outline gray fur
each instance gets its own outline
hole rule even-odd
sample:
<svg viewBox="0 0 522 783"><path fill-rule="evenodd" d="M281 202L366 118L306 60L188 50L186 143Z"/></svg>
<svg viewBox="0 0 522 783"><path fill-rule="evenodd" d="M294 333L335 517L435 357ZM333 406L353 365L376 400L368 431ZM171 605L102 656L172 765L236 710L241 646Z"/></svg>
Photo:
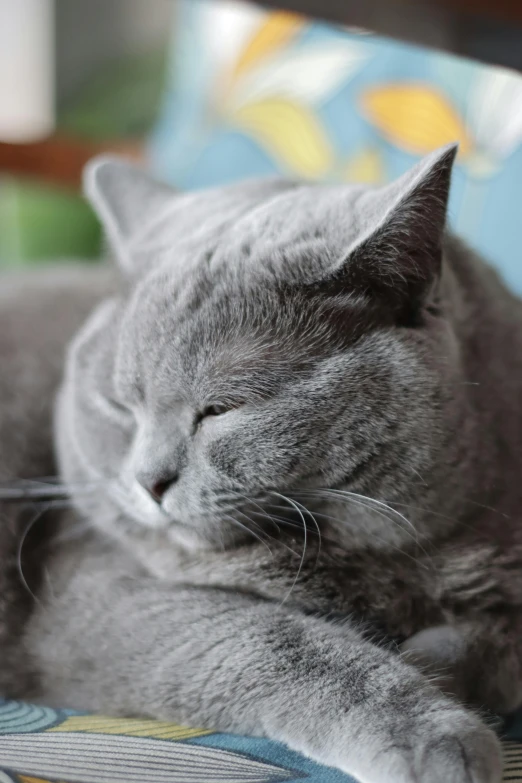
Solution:
<svg viewBox="0 0 522 783"><path fill-rule="evenodd" d="M20 666L8 670L16 695L100 711L147 715L271 737L359 777L363 783L497 783L501 762L495 736L463 703L508 713L522 702L522 544L518 521L522 493L516 480L522 454L522 307L484 263L443 230L454 147L432 154L397 182L378 190L271 180L180 196L120 161L102 160L90 165L85 188L102 219L123 275L120 283L72 287L61 303L48 297L60 339L34 345L33 334L45 341L50 319L34 312L21 280L15 311L24 324L7 347L9 379L4 396L19 388L14 419L8 404L0 409L0 421L17 421L1 442L6 476L52 473L48 411L66 341L83 316L77 298L92 306L108 293L70 343L54 421L60 477L71 488L74 510L55 515L61 531L31 563L38 601L17 637ZM38 385L18 368L16 356L36 353L42 361ZM14 455L20 432L31 453L44 453L44 461L29 465ZM91 531L79 540L65 540L81 518ZM42 400L42 419L29 417L37 393ZM62 303L75 317L61 321Z"/></svg>

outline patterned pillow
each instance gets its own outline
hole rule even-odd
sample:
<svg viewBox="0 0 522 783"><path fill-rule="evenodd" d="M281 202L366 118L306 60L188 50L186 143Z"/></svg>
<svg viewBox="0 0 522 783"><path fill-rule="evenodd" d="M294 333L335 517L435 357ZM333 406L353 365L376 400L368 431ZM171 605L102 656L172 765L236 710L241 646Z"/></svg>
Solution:
<svg viewBox="0 0 522 783"><path fill-rule="evenodd" d="M295 783L302 780L311 783L355 783L352 778L332 768L321 766L275 742L186 728L164 722L110 718L79 714L15 702L0 703L0 783L139 783L210 783L215 780L224 783ZM504 742L505 758L505 782L522 783L522 744L516 740L522 738L522 726L513 725Z"/></svg>
<svg viewBox="0 0 522 783"><path fill-rule="evenodd" d="M162 112L149 146L153 167L177 186L188 189L222 183L245 177L278 173L294 177L376 183L398 176L422 155L457 138L461 144L450 206L451 221L455 229L497 265L511 285L522 293L520 182L522 178L522 78L514 73L310 20L285 12L268 12L233 0L182 0L172 43L173 56Z"/></svg>

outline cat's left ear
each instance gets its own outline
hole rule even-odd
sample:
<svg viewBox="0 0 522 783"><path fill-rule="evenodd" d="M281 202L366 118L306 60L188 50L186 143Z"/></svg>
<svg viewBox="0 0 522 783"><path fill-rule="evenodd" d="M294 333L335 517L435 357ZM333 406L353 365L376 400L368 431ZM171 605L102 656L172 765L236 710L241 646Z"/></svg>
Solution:
<svg viewBox="0 0 522 783"><path fill-rule="evenodd" d="M166 185L157 181L144 171L124 159L113 156L99 156L90 161L85 168L83 181L85 194L101 221L112 248L120 265L127 274L135 274L137 247L142 236L166 213L176 196L175 191Z"/></svg>
<svg viewBox="0 0 522 783"><path fill-rule="evenodd" d="M352 288L386 301L397 309L421 306L427 299L441 271L442 248L452 169L458 146L454 144L437 151L426 157L399 179L379 190L367 193L367 203L360 205L367 223L335 271L334 276Z"/></svg>

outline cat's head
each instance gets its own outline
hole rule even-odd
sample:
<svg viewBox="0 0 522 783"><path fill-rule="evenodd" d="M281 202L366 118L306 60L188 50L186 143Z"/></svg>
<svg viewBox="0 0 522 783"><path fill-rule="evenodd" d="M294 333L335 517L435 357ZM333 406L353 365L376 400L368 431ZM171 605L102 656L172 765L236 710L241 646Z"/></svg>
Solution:
<svg viewBox="0 0 522 783"><path fill-rule="evenodd" d="M89 165L85 190L101 218L122 272L121 292L97 309L72 343L58 408L57 436L62 474L66 480L92 486L92 492L78 492L75 503L114 536L170 541L194 548L232 544L271 525L261 512L269 503L280 517L299 515L300 502L306 507L329 497L309 490L346 490L393 502L415 497L415 487L437 479L445 459L447 387L455 368L456 344L439 298L446 207L455 146L430 155L400 179L382 188L303 184L273 180L245 183L192 194L179 194L122 161L103 159ZM383 541L401 540L405 533L380 507L344 503L340 495L336 514L354 537L372 536Z"/></svg>

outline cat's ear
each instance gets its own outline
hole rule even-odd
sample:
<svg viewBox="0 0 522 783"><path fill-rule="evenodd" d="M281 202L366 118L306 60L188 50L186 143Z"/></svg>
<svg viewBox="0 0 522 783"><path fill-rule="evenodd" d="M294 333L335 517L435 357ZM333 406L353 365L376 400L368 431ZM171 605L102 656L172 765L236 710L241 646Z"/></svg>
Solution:
<svg viewBox="0 0 522 783"><path fill-rule="evenodd" d="M175 191L166 185L157 181L144 171L124 159L113 156L98 156L89 162L84 171L84 192L100 219L112 248L120 265L127 274L135 274L137 257L136 246L140 239L167 210L175 197Z"/></svg>
<svg viewBox="0 0 522 783"><path fill-rule="evenodd" d="M395 307L411 309L423 305L432 290L441 270L442 248L452 168L457 149L456 144L438 150L426 157L399 179L377 191L368 194L364 212L368 223L335 270L336 279L371 296L383 298Z"/></svg>

